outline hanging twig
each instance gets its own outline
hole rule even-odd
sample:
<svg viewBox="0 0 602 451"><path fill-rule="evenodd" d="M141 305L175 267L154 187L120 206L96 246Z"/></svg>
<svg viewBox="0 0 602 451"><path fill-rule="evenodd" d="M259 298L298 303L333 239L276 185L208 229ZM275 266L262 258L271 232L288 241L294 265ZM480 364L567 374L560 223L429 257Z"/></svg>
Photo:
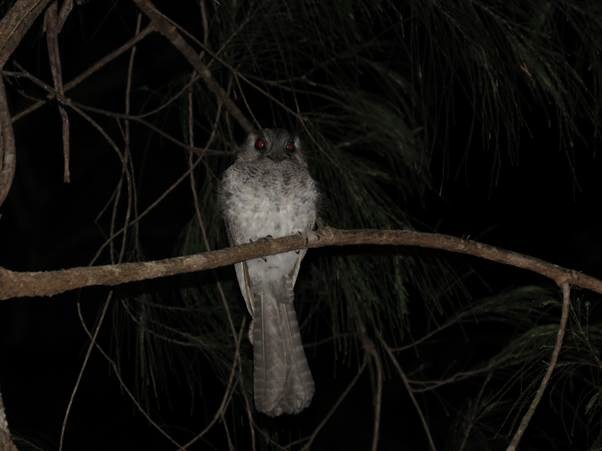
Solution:
<svg viewBox="0 0 602 451"><path fill-rule="evenodd" d="M400 377L404 386L405 387L418 415L428 441L430 450L435 451L437 450L428 424L412 388L405 373L391 349L386 343L383 338L379 336L379 341L381 344Z"/></svg>
<svg viewBox="0 0 602 451"><path fill-rule="evenodd" d="M366 354L366 360L369 356L375 371L375 378L376 378L374 390L374 408L373 427L371 451L377 451L380 434L380 422L382 407L383 374L383 370L381 356L377 351L376 346L368 334L367 329L361 318L358 318L359 332L359 337L363 349Z"/></svg>
<svg viewBox="0 0 602 451"><path fill-rule="evenodd" d="M312 445L320 431L321 431L337 410L341 404L346 398L354 387L363 373L369 361L367 354L358 369L355 375L348 384L317 426L315 427L310 436L306 439L296 441L289 443L286 447L286 449L290 449L304 440L306 441L300 451L306 451L312 449Z"/></svg>
<svg viewBox="0 0 602 451"><path fill-rule="evenodd" d="M46 11L44 22L44 26L47 38L47 43L49 62L54 85L57 95L59 112L61 117L62 127L63 157L64 161L63 176L64 183L70 183L70 130L68 114L62 104L64 96L64 89L62 77L62 67L58 40L58 36L72 7L72 0L69 0L64 3L59 14L57 2L53 2Z"/></svg>

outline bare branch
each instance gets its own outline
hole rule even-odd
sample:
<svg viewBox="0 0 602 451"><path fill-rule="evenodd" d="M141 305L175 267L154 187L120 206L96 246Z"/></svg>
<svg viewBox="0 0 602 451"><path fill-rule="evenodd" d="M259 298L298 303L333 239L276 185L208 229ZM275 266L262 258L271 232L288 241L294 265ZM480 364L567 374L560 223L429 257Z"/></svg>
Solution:
<svg viewBox="0 0 602 451"><path fill-rule="evenodd" d="M399 363L390 347L386 343L383 338L379 335L379 340L381 344L398 374L403 384L407 391L412 403L414 406L418 415L428 441L430 450L435 451L437 450L428 424L412 388L408 379L403 369Z"/></svg>
<svg viewBox="0 0 602 451"><path fill-rule="evenodd" d="M133 0L140 10L147 15L157 30L170 41L173 46L183 55L194 68L205 83L210 91L222 102L224 107L247 133L252 132L255 128L221 86L216 81L213 77L210 70L203 62L201 58L193 48L182 37L175 26L163 15L155 8L151 1L147 0Z"/></svg>
<svg viewBox="0 0 602 451"><path fill-rule="evenodd" d="M0 301L16 297L49 296L75 289L92 286L113 286L125 283L205 270L226 266L251 259L300 249L333 246L368 245L409 246L441 250L473 256L537 273L560 284L567 284L602 294L602 280L526 255L477 242L446 235L420 232L409 230L344 230L324 228L304 235L298 234L276 239L263 239L253 243L192 255L153 261L88 267L79 267L54 271L30 272L16 272L0 267Z"/></svg>

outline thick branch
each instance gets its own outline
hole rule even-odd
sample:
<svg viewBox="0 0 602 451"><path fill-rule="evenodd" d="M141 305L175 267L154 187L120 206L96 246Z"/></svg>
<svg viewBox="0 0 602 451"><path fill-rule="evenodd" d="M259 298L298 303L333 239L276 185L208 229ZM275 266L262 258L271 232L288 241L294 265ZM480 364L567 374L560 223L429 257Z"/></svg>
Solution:
<svg viewBox="0 0 602 451"><path fill-rule="evenodd" d="M133 0L138 7L151 21L153 25L162 35L166 37L177 50L186 58L206 84L208 88L223 104L225 108L247 133L253 132L254 127L228 95L224 89L219 85L213 77L209 69L203 62L199 55L182 37L175 26L163 15L157 10L150 0Z"/></svg>
<svg viewBox="0 0 602 451"><path fill-rule="evenodd" d="M16 167L16 152L14 135L6 93L4 82L0 74L0 206L2 205L12 185Z"/></svg>
<svg viewBox="0 0 602 451"><path fill-rule="evenodd" d="M34 21L51 0L17 0L16 2L0 21L0 72ZM16 161L14 138L4 83L0 77L0 206L3 203L10 189L15 171Z"/></svg>
<svg viewBox="0 0 602 451"><path fill-rule="evenodd" d="M0 21L0 71L21 41L33 22L48 4L51 0L17 0L11 8Z"/></svg>
<svg viewBox="0 0 602 451"><path fill-rule="evenodd" d="M586 289L602 294L602 280L525 255L477 242L446 235L419 232L408 230L342 230L326 228L304 235L295 235L271 240L267 239L244 245L193 255L148 262L129 263L92 267L78 267L64 270L41 272L16 272L0 268L0 300L31 296L50 296L70 290L91 286L113 286L129 282L145 280L172 275L199 271L217 268L254 258L305 248L315 248L331 246L370 245L408 246L442 250L469 255L534 272L554 281L559 285L565 284Z"/></svg>

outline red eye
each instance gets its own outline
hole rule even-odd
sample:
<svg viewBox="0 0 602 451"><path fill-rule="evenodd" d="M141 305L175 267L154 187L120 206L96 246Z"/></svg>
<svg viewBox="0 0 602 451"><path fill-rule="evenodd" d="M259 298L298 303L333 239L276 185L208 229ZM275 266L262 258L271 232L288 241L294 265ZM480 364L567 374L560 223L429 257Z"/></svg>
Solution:
<svg viewBox="0 0 602 451"><path fill-rule="evenodd" d="M266 145L266 142L264 138L260 137L256 139L255 144L255 148L260 151L265 149Z"/></svg>
<svg viewBox="0 0 602 451"><path fill-rule="evenodd" d="M292 152L295 150L295 145L293 141L289 141L286 145L285 147L287 151Z"/></svg>

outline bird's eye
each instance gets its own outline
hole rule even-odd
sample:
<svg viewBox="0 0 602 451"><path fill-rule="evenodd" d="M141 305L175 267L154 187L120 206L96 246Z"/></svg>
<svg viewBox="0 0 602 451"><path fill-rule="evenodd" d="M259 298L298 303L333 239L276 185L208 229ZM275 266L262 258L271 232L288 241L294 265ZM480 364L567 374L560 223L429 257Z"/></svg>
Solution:
<svg viewBox="0 0 602 451"><path fill-rule="evenodd" d="M265 149L266 145L266 142L264 138L260 137L258 137L255 142L255 148L260 151Z"/></svg>
<svg viewBox="0 0 602 451"><path fill-rule="evenodd" d="M292 152L295 150L295 143L293 141L289 141L286 145L285 147L287 151Z"/></svg>

